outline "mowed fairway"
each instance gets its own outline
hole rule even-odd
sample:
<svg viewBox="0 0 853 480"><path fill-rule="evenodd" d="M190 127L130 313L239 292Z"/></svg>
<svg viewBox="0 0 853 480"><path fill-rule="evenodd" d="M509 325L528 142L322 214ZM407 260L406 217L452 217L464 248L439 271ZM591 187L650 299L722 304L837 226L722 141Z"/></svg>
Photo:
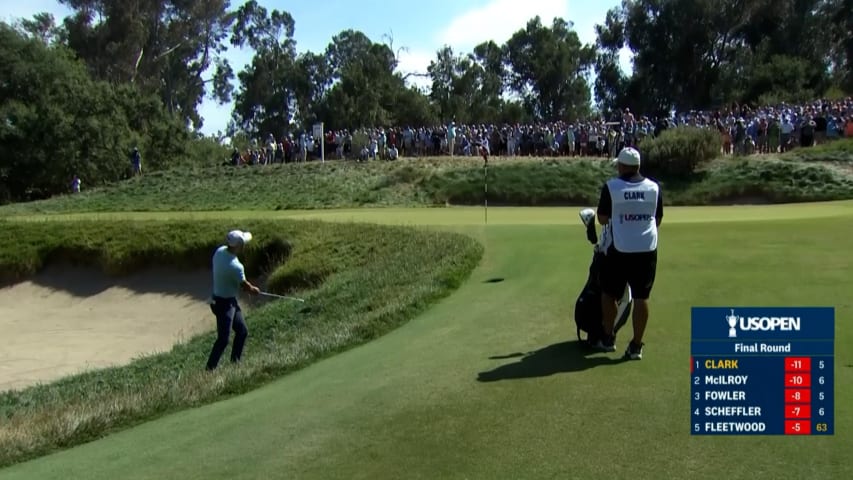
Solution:
<svg viewBox="0 0 853 480"><path fill-rule="evenodd" d="M617 338L617 353L584 355L574 343L573 303L586 278L591 252L577 219L577 209L489 209L489 226L483 226L483 209L423 209L288 213L312 218L438 225L477 236L486 246L485 257L468 282L453 295L404 326L371 343L323 361L249 394L151 422L93 443L0 471L0 478L181 479L289 478L298 479L394 479L683 478L853 478L853 414L848 407L853 391L853 332L848 323L853 311L853 258L847 247L853 234L853 202L837 202L825 205L668 209L661 232L660 257L643 362L618 362L629 337ZM835 433L834 437L690 437L690 306L830 305L836 307Z"/></svg>

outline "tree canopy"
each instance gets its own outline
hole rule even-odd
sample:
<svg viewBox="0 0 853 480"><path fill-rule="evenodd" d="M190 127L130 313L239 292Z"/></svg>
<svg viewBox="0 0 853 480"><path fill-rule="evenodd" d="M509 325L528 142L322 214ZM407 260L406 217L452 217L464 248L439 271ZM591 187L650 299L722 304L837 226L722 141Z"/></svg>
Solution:
<svg viewBox="0 0 853 480"><path fill-rule="evenodd" d="M355 28L334 34L323 51L299 51L295 37L297 22L288 11L269 10L253 0L234 6L227 0L152 0L140 3L117 0L58 0L73 12L59 21L46 12L0 27L0 201L36 197L63 190L72 171L86 176L91 184L113 180L127 174L127 150L139 145L149 166L165 165L190 151L204 122L199 110L205 98L234 105L227 135L283 135L321 120L331 129L444 123L452 119L465 123L541 122L611 115L625 107L646 113L722 108L727 105L799 101L853 92L853 0L624 0L596 24L596 41L584 45L569 20L532 18L504 42L486 41L466 53L443 45L424 72L400 72L399 56L404 47L394 47L392 38L372 39ZM226 49L239 47L253 51L252 60L238 72L226 59ZM630 75L619 67L619 52L626 48L635 55ZM411 85L414 76L426 79L430 86L423 90Z"/></svg>

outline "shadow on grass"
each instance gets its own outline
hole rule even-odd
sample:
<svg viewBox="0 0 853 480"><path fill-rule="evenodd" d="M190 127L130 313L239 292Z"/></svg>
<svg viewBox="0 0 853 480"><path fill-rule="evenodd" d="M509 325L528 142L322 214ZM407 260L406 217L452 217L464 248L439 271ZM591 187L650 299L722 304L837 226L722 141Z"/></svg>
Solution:
<svg viewBox="0 0 853 480"><path fill-rule="evenodd" d="M581 371L598 366L624 363L623 359L600 356L592 357L589 356L600 353L575 340L554 344L532 352L524 353L519 352L510 354L490 357L490 359L495 360L518 358L516 362L504 364L492 370L479 373L477 380L484 383L496 381L550 376L555 374Z"/></svg>

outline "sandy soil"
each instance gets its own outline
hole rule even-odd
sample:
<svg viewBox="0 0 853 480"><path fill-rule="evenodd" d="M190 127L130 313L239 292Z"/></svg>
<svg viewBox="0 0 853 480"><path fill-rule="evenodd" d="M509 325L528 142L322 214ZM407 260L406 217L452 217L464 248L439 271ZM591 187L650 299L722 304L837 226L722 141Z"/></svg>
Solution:
<svg viewBox="0 0 853 480"><path fill-rule="evenodd" d="M0 391L20 388L90 369L123 364L143 354L169 350L174 344L200 333L215 330L215 321L205 301L209 294L210 276L207 272L180 272L168 269L156 269L124 278L111 278L95 270L55 266L26 281L0 290L0 331L4 340L0 352Z"/></svg>

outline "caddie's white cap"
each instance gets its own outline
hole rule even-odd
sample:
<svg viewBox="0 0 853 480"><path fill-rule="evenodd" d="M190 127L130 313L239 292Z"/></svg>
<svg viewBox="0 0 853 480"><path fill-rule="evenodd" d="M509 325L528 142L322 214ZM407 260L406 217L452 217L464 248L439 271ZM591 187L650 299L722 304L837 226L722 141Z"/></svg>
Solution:
<svg viewBox="0 0 853 480"><path fill-rule="evenodd" d="M621 150L617 158L613 159L613 163L617 165L617 163L628 166L640 166L641 162L641 157L639 151L631 147L628 147Z"/></svg>
<svg viewBox="0 0 853 480"><path fill-rule="evenodd" d="M243 245L248 242L252 240L252 235L250 232L246 232L239 230L232 230L227 234L226 239L228 246L234 247Z"/></svg>

